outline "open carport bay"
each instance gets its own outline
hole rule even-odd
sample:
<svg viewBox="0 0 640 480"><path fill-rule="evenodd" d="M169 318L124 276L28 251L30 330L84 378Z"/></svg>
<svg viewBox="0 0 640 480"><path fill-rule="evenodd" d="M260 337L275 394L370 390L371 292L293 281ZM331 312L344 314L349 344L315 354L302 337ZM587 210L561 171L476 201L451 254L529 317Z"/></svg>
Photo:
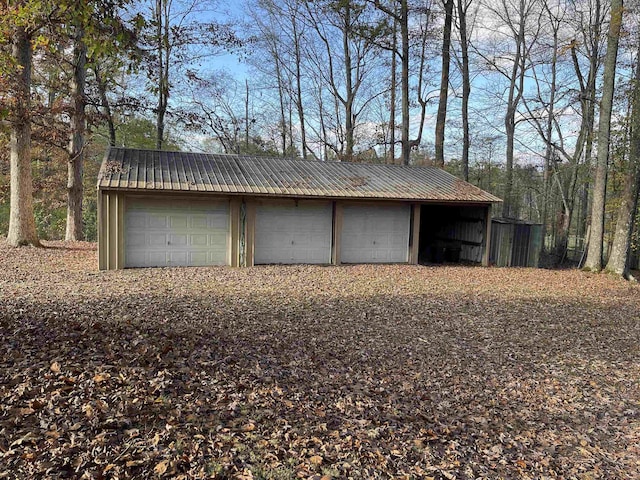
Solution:
<svg viewBox="0 0 640 480"><path fill-rule="evenodd" d="M421 205L420 222L419 249L419 263L441 263L445 262L454 263L464 262L481 263L486 252L487 224L488 218L487 207L436 205Z"/></svg>

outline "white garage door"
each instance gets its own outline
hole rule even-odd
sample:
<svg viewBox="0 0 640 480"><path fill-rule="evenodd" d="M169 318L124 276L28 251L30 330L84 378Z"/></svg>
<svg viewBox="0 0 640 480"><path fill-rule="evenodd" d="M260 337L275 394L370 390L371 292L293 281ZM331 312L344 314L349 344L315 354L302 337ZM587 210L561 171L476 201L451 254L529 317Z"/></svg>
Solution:
<svg viewBox="0 0 640 480"><path fill-rule="evenodd" d="M408 261L408 247L410 223L410 205L386 206L368 206L346 205L343 209L343 218L340 255L342 263L396 263Z"/></svg>
<svg viewBox="0 0 640 480"><path fill-rule="evenodd" d="M228 264L229 220L229 201L197 201L127 198L125 216L125 267L199 266Z"/></svg>
<svg viewBox="0 0 640 480"><path fill-rule="evenodd" d="M306 204L300 201L297 205L259 205L256 210L254 264L270 264L274 263L291 264L301 263L318 264L327 264L331 262L332 222L332 204Z"/></svg>

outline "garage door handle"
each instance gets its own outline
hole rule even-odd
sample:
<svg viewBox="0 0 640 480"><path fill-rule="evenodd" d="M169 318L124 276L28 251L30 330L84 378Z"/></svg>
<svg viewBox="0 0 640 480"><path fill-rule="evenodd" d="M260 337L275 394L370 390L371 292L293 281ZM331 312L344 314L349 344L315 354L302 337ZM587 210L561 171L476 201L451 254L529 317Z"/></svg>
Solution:
<svg viewBox="0 0 640 480"><path fill-rule="evenodd" d="M292 246L294 243L293 239L291 242Z"/></svg>

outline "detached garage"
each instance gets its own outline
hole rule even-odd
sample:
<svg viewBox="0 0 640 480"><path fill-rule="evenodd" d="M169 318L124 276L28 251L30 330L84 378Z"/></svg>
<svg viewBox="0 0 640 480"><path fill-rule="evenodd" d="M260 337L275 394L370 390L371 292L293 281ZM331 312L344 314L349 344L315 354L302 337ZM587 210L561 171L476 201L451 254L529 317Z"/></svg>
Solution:
<svg viewBox="0 0 640 480"><path fill-rule="evenodd" d="M446 256L446 261L466 261L487 264L489 259L490 217L491 205L500 199L437 168L313 161L279 158L155 151L111 148L105 156L98 179L99 269L143 267L280 264L403 263L436 262Z"/></svg>

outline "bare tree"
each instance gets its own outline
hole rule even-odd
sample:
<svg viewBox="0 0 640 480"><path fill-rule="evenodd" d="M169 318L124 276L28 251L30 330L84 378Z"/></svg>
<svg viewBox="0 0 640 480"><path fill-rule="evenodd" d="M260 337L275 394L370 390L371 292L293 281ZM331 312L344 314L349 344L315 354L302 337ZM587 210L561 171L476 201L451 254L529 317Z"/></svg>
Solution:
<svg viewBox="0 0 640 480"><path fill-rule="evenodd" d="M393 0L390 5L385 4L378 0L370 0L380 12L384 13L393 24L393 37L392 42L378 42L378 46L384 49L389 50L400 59L401 67L401 137L402 163L408 165L410 161L411 151L421 144L429 96L427 90L429 85L427 73L429 58L427 54L427 45L432 41L431 34L431 21L432 13L431 4L428 0L420 5L414 5L411 10L408 0ZM411 128L410 113L411 99L410 95L412 79L415 80L416 102L419 106L419 120L416 130L416 137L412 139L410 134ZM412 31L409 24L410 11L418 16L417 31ZM412 69L411 61L412 45L417 46L417 51L414 50L414 55L417 59L417 65ZM397 25L400 31L400 49L397 48Z"/></svg>
<svg viewBox="0 0 640 480"><path fill-rule="evenodd" d="M463 134L462 156L461 157L463 169L463 180L469 181L469 155L470 139L469 116L469 103L471 88L469 54L469 37L467 21L467 15L473 0L457 0L458 25L460 37L461 59L460 57L459 66L462 76L462 99L461 110Z"/></svg>
<svg viewBox="0 0 640 480"><path fill-rule="evenodd" d="M623 13L623 0L612 0L611 7L611 18L609 26L602 87L602 98L600 104L598 134L597 159L591 217L591 231L585 263L585 268L594 271L601 271L602 265L604 226L604 213L606 198L606 187L608 166L610 133L618 49Z"/></svg>
<svg viewBox="0 0 640 480"><path fill-rule="evenodd" d="M335 121L335 132L338 142L334 145L329 145L341 160L353 160L355 141L355 133L359 119L371 101L382 92L373 92L369 95L363 94L368 82L372 80L371 74L377 64L374 39L361 33L363 26L367 24L367 9L365 3L351 2L321 2L317 4L305 3L305 22L313 31L318 40L316 45L308 45L312 50L306 54L331 94Z"/></svg>
<svg viewBox="0 0 640 480"><path fill-rule="evenodd" d="M167 115L173 110L180 110L176 105L171 108L170 99L173 92L187 81L198 75L198 64L204 59L220 53L221 50L237 48L241 43L230 26L209 19L202 21L212 9L212 0L147 0L147 20L141 36L141 44L146 54L145 58L148 89L155 98L155 105L153 109L156 119L156 149L163 149Z"/></svg>
<svg viewBox="0 0 640 480"><path fill-rule="evenodd" d="M632 109L630 123L630 137L628 169L625 178L620 207L619 206L614 239L610 254L605 271L622 277L629 278L629 256L631 241L634 225L634 214L637 208L640 182L640 58L636 56L635 74L632 89Z"/></svg>
<svg viewBox="0 0 640 480"><path fill-rule="evenodd" d="M536 46L542 26L541 16L542 12L538 0L502 0L498 3L487 5L487 9L495 17L498 26L496 32L497 36L502 36L502 26L506 28L506 44L501 44L501 49L490 53L484 52L480 49L475 50L484 59L492 71L496 71L507 80L508 84L506 90L504 126L506 136L505 167L505 175L503 193L503 216L508 217L515 217L517 213L514 203L513 190L513 175L515 136L518 119L518 110L525 91L525 81L527 73L530 68L530 56L532 49Z"/></svg>
<svg viewBox="0 0 640 480"><path fill-rule="evenodd" d="M440 87L439 101L437 115L435 130L435 164L440 167L444 167L444 146L447 104L448 100L449 77L450 63L451 35L453 15L454 0L444 0L444 7L445 17L443 33L442 50L442 63Z"/></svg>

